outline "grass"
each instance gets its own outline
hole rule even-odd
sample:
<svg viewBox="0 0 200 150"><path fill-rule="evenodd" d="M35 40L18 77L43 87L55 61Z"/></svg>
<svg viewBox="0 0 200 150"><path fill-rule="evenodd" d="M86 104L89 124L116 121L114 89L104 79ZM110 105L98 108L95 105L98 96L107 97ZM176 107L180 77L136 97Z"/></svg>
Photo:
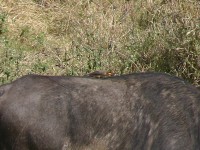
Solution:
<svg viewBox="0 0 200 150"><path fill-rule="evenodd" d="M77 1L73 0L30 0L24 1L8 0L0 0L0 83L7 83L23 75L31 73L53 75L82 75L95 70L103 70L115 72L119 74L149 71L164 72L181 77L197 86L200 84L200 20L200 3L195 0L188 1L184 0L179 1L159 0L138 0L134 1L124 0L104 0L100 1L84 0Z"/></svg>

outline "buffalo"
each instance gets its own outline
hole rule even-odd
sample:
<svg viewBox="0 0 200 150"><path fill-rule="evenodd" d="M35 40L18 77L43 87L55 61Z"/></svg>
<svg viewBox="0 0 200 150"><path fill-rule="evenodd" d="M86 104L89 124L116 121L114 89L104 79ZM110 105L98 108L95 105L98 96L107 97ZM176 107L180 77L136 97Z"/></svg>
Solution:
<svg viewBox="0 0 200 150"><path fill-rule="evenodd" d="M179 78L163 73L135 73L125 75L101 78L94 78L89 76L83 77L26 75L9 84L0 86L0 150L200 150L200 91L190 84Z"/></svg>

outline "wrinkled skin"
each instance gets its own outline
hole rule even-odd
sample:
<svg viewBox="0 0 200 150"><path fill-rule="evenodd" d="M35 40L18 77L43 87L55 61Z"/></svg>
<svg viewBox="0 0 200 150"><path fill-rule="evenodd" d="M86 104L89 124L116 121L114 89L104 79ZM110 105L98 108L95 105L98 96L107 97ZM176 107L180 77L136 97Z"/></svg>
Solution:
<svg viewBox="0 0 200 150"><path fill-rule="evenodd" d="M0 150L196 150L200 149L199 111L200 105L200 94L198 89L178 78L169 75L157 73L140 73L99 79L87 77L55 77L32 75L25 76L11 83L0 87Z"/></svg>

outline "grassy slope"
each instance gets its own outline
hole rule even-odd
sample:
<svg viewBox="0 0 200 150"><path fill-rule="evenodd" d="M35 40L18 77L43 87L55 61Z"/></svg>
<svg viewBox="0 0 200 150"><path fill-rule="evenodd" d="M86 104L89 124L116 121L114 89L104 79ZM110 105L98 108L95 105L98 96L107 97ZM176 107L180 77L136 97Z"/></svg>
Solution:
<svg viewBox="0 0 200 150"><path fill-rule="evenodd" d="M200 23L200 3L195 0L191 1L185 0L179 0L175 2L167 0L137 0L133 1L125 0L103 0L99 1L85 0L76 1L74 0L0 0L0 83L9 82L18 77L30 73L54 75L82 75L95 70L110 70L120 74L124 73L144 71L158 71L170 73L184 78L196 85L200 84Z"/></svg>

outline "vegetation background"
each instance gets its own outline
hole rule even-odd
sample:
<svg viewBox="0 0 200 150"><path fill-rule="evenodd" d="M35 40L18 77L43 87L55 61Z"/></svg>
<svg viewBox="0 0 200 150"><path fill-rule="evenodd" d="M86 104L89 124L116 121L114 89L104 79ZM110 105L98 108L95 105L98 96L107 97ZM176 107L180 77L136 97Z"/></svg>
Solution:
<svg viewBox="0 0 200 150"><path fill-rule="evenodd" d="M9 82L23 75L31 73L50 75L82 75L97 70L101 70L112 71L118 74L149 71L164 72L181 77L197 86L200 85L200 0L77 0L0 0L0 84Z"/></svg>

